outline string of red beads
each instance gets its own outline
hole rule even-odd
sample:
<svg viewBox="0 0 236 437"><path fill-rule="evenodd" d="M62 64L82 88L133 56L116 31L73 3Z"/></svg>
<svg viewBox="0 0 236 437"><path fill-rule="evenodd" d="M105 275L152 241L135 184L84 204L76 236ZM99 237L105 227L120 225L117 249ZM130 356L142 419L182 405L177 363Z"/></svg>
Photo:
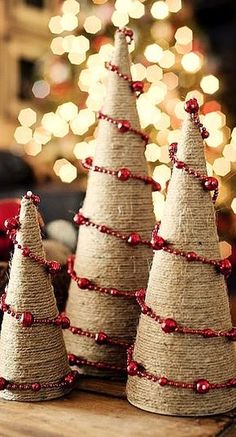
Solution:
<svg viewBox="0 0 236 437"><path fill-rule="evenodd" d="M154 311L145 303L145 299L146 291L142 289L136 293L137 304L139 304L142 314L144 314L151 318L159 324L160 324L162 331L166 333L170 333L187 334L203 336L204 338L223 337L227 338L229 340L236 341L236 327L232 327L232 328L226 331L219 330L215 330L210 328L199 329L195 329L187 327L180 326L173 318L164 318L159 315Z"/></svg>
<svg viewBox="0 0 236 437"><path fill-rule="evenodd" d="M136 246L140 244L150 247L152 247L152 243L148 240L142 239L140 235L138 233L134 232L128 235L126 235L109 227L105 225L100 225L85 217L80 210L79 213L75 214L74 219L73 219L75 224L79 226L83 225L88 226L90 226L96 228L99 232L104 233L108 235L114 236L119 239L123 241L124 241L131 246Z"/></svg>
<svg viewBox="0 0 236 437"><path fill-rule="evenodd" d="M20 227L19 215L8 219L4 223L5 229L6 227L6 232L9 237L17 248L21 250L23 256L31 259L39 264L46 267L47 271L51 274L57 274L61 269L61 265L57 261L51 260L53 261L48 261L40 256L33 253L29 247L23 246L17 241L16 236L17 232ZM40 198L36 195L29 191L28 191L24 198L32 201L36 207L40 202Z"/></svg>
<svg viewBox="0 0 236 437"><path fill-rule="evenodd" d="M29 383L16 383L9 381L2 377L0 377L0 391L3 390L9 390L30 391L37 392L43 389L64 388L74 386L77 381L79 376L78 372L73 370L68 373L62 380L57 382L41 383L37 382Z"/></svg>
<svg viewBox="0 0 236 437"><path fill-rule="evenodd" d="M87 278L77 276L77 275L74 269L74 261L75 257L73 256L69 256L68 259L67 263L68 269L67 271L71 278L71 279L75 281L80 289L85 290L89 290L101 293L101 294L113 296L117 297L121 297L129 299L134 299L137 291L126 291L115 289L117 288L101 287L97 286L94 282L91 281Z"/></svg>
<svg viewBox="0 0 236 437"><path fill-rule="evenodd" d="M11 308L11 306L6 303L6 293L5 293L1 296L0 303L0 309L4 312L10 315L16 319L22 326L26 328L30 327L34 324L41 324L52 325L60 327L63 329L68 329L70 326L70 322L69 318L64 315L58 315L57 317L53 318L39 318L35 317L32 313L28 311L22 312L15 311L15 310Z"/></svg>
<svg viewBox="0 0 236 437"><path fill-rule="evenodd" d="M126 120L123 120L115 119L107 115L100 111L98 113L98 119L104 120L116 126L120 133L124 133L131 132L141 137L141 139L145 142L145 146L147 145L149 140L149 136L145 133L135 128L131 125L130 121Z"/></svg>
<svg viewBox="0 0 236 437"><path fill-rule="evenodd" d="M118 346L126 349L131 345L128 342L119 340L119 339L112 338L109 336L104 332L92 333L94 332L87 331L77 327L71 326L70 326L69 330L72 334L86 337L95 340L96 343L100 345L104 345L105 344L113 346Z"/></svg>
<svg viewBox="0 0 236 437"><path fill-rule="evenodd" d="M144 89L144 85L143 81L133 81L129 75L122 73L119 67L110 61L105 63L105 67L110 71L111 71L115 73L121 78L128 82L132 91L135 92L137 97L138 97L143 93Z"/></svg>
<svg viewBox="0 0 236 437"><path fill-rule="evenodd" d="M197 380L193 382L189 383L181 381L176 381L169 379L165 376L158 376L151 373L145 370L142 365L133 359L133 352L134 348L132 345L128 350L127 371L129 376L136 376L140 378L145 378L153 382L158 383L162 387L166 386L167 387L179 388L195 390L194 391L199 394L204 394L208 392L213 389L220 389L236 387L236 378L230 379L222 383L211 383L207 380L203 378Z"/></svg>
<svg viewBox="0 0 236 437"><path fill-rule="evenodd" d="M133 31L130 29L125 27L123 28L119 28L118 27L117 32L122 33L126 36L128 44L132 44L131 43L133 40Z"/></svg>
<svg viewBox="0 0 236 437"><path fill-rule="evenodd" d="M157 182L152 178L148 176L145 176L133 173L127 168L120 168L119 170L115 170L107 169L106 168L95 165L93 165L93 158L89 157L82 161L82 163L83 167L87 169L92 171L110 175L112 176L116 176L118 180L123 181L121 182L127 181L131 179L139 180L145 183L146 184L152 185L152 190L155 191L160 191L161 187L159 183Z"/></svg>
<svg viewBox="0 0 236 437"><path fill-rule="evenodd" d="M73 354L68 354L68 360L70 365L73 366L79 366L77 367L87 366L98 369L99 370L110 370L119 373L126 374L127 372L127 368L125 367L110 364L105 362L101 362L99 361L97 362L93 361L77 356Z"/></svg>

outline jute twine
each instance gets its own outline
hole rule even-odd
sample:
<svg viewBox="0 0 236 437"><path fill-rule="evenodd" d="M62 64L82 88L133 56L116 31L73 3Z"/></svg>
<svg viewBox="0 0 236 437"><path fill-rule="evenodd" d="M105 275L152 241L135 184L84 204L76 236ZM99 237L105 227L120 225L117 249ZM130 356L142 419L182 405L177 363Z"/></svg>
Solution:
<svg viewBox="0 0 236 437"><path fill-rule="evenodd" d="M0 348L0 375L11 382L20 383L31 383L36 382L43 383L60 381L70 370L67 360L66 352L61 329L50 325L33 325L29 328L25 328L14 318L6 313L3 319ZM48 317L53 318L57 316L58 312L49 276L44 268L37 263L23 256L21 250L16 248L13 256L7 294L6 303L19 312L29 311L38 318ZM17 240L21 245L29 247L33 252L41 257L45 256L42 244L36 209L30 200L23 198L21 203L20 220L20 229L17 233ZM0 397L8 400L27 401L38 401L61 397L66 391L62 388L54 388L52 389L42 389L37 392L16 390L12 391L8 390L0 391Z"/></svg>
<svg viewBox="0 0 236 437"><path fill-rule="evenodd" d="M173 318L184 326L195 328L207 328L227 330L232 326L231 321L227 293L223 275L216 272L214 267L196 262L190 263L178 256L159 251L155 253L149 281L146 301L160 316ZM177 381L192 382L202 378L214 383L220 383L236 376L236 362L235 347L233 343L223 338L205 338L194 335L164 334L159 325L143 314L140 320L134 353L134 359L143 365L146 370L156 375L162 375ZM214 210L209 193L203 190L199 181L174 167L168 190L166 205L159 234L177 247L187 251L194 251L203 256L213 259L220 259L219 249ZM225 412L236 407L236 390L232 388L212 390L203 395L196 393L192 390L166 387L161 387L156 383L136 377L129 377L127 389L128 400L137 407L152 412L173 415L208 415ZM186 121L183 128L183 140L178 149L178 158L195 168L206 174L206 168L202 140L198 130L190 121Z"/></svg>
<svg viewBox="0 0 236 437"><path fill-rule="evenodd" d="M114 237L105 235L90 227L81 226L76 254L75 269L79 276L86 277L101 286L117 288L121 290L133 290L146 286L152 258L152 251L144 246L132 247ZM90 172L86 197L83 207L83 214L99 224L103 224L125 233L137 232L144 238L150 239L152 229L154 225L154 217L150 187L132 179L126 182L122 182L111 176ZM134 301L118 297L105 296L93 291L80 291L73 281L70 286L67 312L72 324L94 332L104 331L110 336L132 341L136 334L139 312L138 306ZM144 143L139 136L129 132L124 134L120 133L117 128L105 121L101 120L99 125L94 164L108 168L117 169L124 167L141 174L147 174ZM113 73L109 72L106 100L102 111L115 119L125 119L130 121L133 127L140 129L135 99L128 83ZM103 345L98 345L90 339L79 337L65 332L67 351L94 361L105 361L111 364L126 365L126 352L120 348ZM130 64L127 43L123 34L117 32L115 40L115 47L113 62L120 67L121 71L130 75ZM83 371L89 374L110 375L109 371L103 372L87 368Z"/></svg>

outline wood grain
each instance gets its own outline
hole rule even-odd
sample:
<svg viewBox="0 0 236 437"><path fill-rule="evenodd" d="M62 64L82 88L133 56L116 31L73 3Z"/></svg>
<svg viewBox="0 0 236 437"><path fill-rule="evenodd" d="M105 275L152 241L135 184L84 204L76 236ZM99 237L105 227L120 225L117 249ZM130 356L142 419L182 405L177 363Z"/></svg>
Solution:
<svg viewBox="0 0 236 437"><path fill-rule="evenodd" d="M195 419L185 418L177 418L151 414L134 408L124 399L109 396L81 391L75 391L64 399L35 404L3 401L0 402L0 437L66 437L70 436L97 437L169 437L210 437L222 435L232 436L236 434L225 434L224 430L231 429L233 419L228 416Z"/></svg>

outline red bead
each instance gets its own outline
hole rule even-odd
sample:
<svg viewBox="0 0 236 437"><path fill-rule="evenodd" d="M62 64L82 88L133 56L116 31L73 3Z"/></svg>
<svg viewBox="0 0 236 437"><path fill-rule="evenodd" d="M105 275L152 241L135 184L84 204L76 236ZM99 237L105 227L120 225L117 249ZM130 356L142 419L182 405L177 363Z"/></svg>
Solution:
<svg viewBox="0 0 236 437"><path fill-rule="evenodd" d="M69 318L65 316L61 316L61 328L64 329L68 329L70 326L70 320Z"/></svg>
<svg viewBox="0 0 236 437"><path fill-rule="evenodd" d="M233 378L228 381L228 382L231 386L235 386L236 384L236 378Z"/></svg>
<svg viewBox="0 0 236 437"><path fill-rule="evenodd" d="M210 389L210 385L208 381L204 379L199 379L201 380L196 381L195 386L196 390L199 394L203 394L207 393Z"/></svg>
<svg viewBox="0 0 236 437"><path fill-rule="evenodd" d="M227 259L222 259L224 260L219 261L218 266L219 271L226 276L229 276L231 274L232 268L231 262Z"/></svg>
<svg viewBox="0 0 236 437"><path fill-rule="evenodd" d="M143 133L142 135L141 133L141 136L143 140L145 143L146 144L148 144L149 140L149 136Z"/></svg>
<svg viewBox="0 0 236 437"><path fill-rule="evenodd" d="M197 101L196 98L193 98L189 100L185 103L185 107L184 108L186 112L191 114L193 113L197 113L199 109L199 106Z"/></svg>
<svg viewBox="0 0 236 437"><path fill-rule="evenodd" d="M104 225L99 225L98 230L102 233L106 233L107 229L108 228Z"/></svg>
<svg viewBox="0 0 236 437"><path fill-rule="evenodd" d="M187 261L195 261L197 258L197 254L194 252L188 252L187 251L186 256Z"/></svg>
<svg viewBox="0 0 236 437"><path fill-rule="evenodd" d="M205 190L210 191L214 190L218 188L218 180L216 178L212 177L207 177L207 178L203 180L203 186Z"/></svg>
<svg viewBox="0 0 236 437"><path fill-rule="evenodd" d="M118 172L117 174L117 178L122 181L126 181L131 178L131 173L129 169L125 168L121 168Z"/></svg>
<svg viewBox="0 0 236 437"><path fill-rule="evenodd" d="M135 293L135 297L139 299L144 300L146 295L146 291L145 289L141 289L139 290Z"/></svg>
<svg viewBox="0 0 236 437"><path fill-rule="evenodd" d="M153 182L152 186L152 190L153 192L160 191L161 191L161 185L157 182Z"/></svg>
<svg viewBox="0 0 236 437"><path fill-rule="evenodd" d="M160 386L164 386L168 384L168 379L165 377L160 377L158 380L158 382Z"/></svg>
<svg viewBox="0 0 236 437"><path fill-rule="evenodd" d="M141 238L139 234L137 233L131 233L128 238L127 242L132 246L136 246L137 245L141 242Z"/></svg>
<svg viewBox="0 0 236 437"><path fill-rule="evenodd" d="M124 36L128 36L130 38L134 37L133 36L133 31L130 29L126 28L123 30L121 31L126 35Z"/></svg>
<svg viewBox="0 0 236 437"><path fill-rule="evenodd" d="M39 383L33 383L32 386L32 390L35 392L39 391L41 388L41 384Z"/></svg>
<svg viewBox="0 0 236 437"><path fill-rule="evenodd" d="M236 329L234 326L229 332L229 334L228 339L234 341L236 341Z"/></svg>
<svg viewBox="0 0 236 437"><path fill-rule="evenodd" d="M22 250L22 254L24 257L28 257L30 253L30 249L28 247L24 247Z"/></svg>
<svg viewBox="0 0 236 437"><path fill-rule="evenodd" d="M175 331L177 327L177 325L176 321L170 318L168 318L164 320L161 325L162 330L166 333L171 333Z"/></svg>
<svg viewBox="0 0 236 437"><path fill-rule="evenodd" d="M117 126L120 132L123 133L124 133L130 130L131 125L129 121L127 120L118 120L118 122Z"/></svg>
<svg viewBox="0 0 236 437"><path fill-rule="evenodd" d="M203 139L207 139L209 136L209 132L206 130L202 130L201 133L201 135Z"/></svg>
<svg viewBox="0 0 236 437"><path fill-rule="evenodd" d="M61 264L56 261L50 261L50 263L49 261L47 265L48 267L49 273L54 274L58 273L61 269Z"/></svg>
<svg viewBox="0 0 236 437"><path fill-rule="evenodd" d="M139 93L139 94L143 93L144 84L143 81L132 81L131 85L131 89L135 92Z"/></svg>
<svg viewBox="0 0 236 437"><path fill-rule="evenodd" d="M19 221L18 217L14 217L10 218L6 220L5 219L4 225L7 231L12 231L14 229L18 229L19 227Z"/></svg>
<svg viewBox="0 0 236 437"><path fill-rule="evenodd" d="M85 278L79 278L77 282L78 285L80 289L87 289L88 287L91 283L91 281L89 279Z"/></svg>
<svg viewBox="0 0 236 437"><path fill-rule="evenodd" d="M209 329L204 329L204 333L202 334L204 338L216 337L215 336L214 332L211 330L211 329L207 328Z"/></svg>
<svg viewBox="0 0 236 437"><path fill-rule="evenodd" d="M74 223L79 226L79 225L83 225L86 221L84 217L81 213L77 213L77 215L76 213L73 219Z"/></svg>
<svg viewBox="0 0 236 437"><path fill-rule="evenodd" d="M162 237L157 234L157 230L155 228L152 233L152 236L151 243L154 250L162 250L165 245L165 241Z"/></svg>
<svg viewBox="0 0 236 437"><path fill-rule="evenodd" d="M23 326L24 327L31 327L34 321L34 318L31 312L23 312L20 318L20 322Z"/></svg>
<svg viewBox="0 0 236 437"><path fill-rule="evenodd" d="M135 361L130 361L127 367L127 369L128 375L133 376L137 375L138 369L139 367L137 362Z"/></svg>
<svg viewBox="0 0 236 437"><path fill-rule="evenodd" d="M175 167L178 169L183 169L185 167L185 163L182 161L176 161L175 163Z"/></svg>
<svg viewBox="0 0 236 437"><path fill-rule="evenodd" d="M76 371L71 371L70 373L65 376L64 381L66 384L70 385L74 385L74 384L76 381L78 377L78 372Z"/></svg>
<svg viewBox="0 0 236 437"><path fill-rule="evenodd" d="M107 335L105 333L101 332L97 333L95 336L95 340L97 344L105 344L107 341Z"/></svg>
<svg viewBox="0 0 236 437"><path fill-rule="evenodd" d="M67 356L69 364L69 365L73 366L76 365L77 359L75 355L73 354L68 354Z"/></svg>
<svg viewBox="0 0 236 437"><path fill-rule="evenodd" d="M174 153L174 155L177 151L178 143L175 142L169 145L169 151L170 153Z"/></svg>
<svg viewBox="0 0 236 437"><path fill-rule="evenodd" d="M2 377L0 377L0 390L4 390L7 385L7 381Z"/></svg>
<svg viewBox="0 0 236 437"><path fill-rule="evenodd" d="M39 196L34 194L30 191L27 192L25 197L30 200L37 206L40 202L40 198Z"/></svg>
<svg viewBox="0 0 236 437"><path fill-rule="evenodd" d="M85 165L89 167L91 167L93 163L93 158L89 157L87 157L84 161Z"/></svg>

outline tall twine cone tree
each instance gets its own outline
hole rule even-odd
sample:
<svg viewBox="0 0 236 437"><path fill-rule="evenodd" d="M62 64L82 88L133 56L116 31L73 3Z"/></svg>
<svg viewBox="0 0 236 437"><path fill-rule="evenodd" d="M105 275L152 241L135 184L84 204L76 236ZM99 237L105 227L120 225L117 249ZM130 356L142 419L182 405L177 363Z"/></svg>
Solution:
<svg viewBox="0 0 236 437"><path fill-rule="evenodd" d="M75 382L77 373L70 370L68 362L61 328L68 328L68 319L59 315L56 304L49 274L55 274L59 269L60 265L54 261L46 261L41 238L36 205L39 203L39 197L29 192L22 199L20 211L20 215L6 221L6 228L15 246L11 267L9 283L1 301L1 308L4 312L1 335L0 352L0 397L8 400L27 401L40 401L60 397L69 391Z"/></svg>
<svg viewBox="0 0 236 437"><path fill-rule="evenodd" d="M147 175L147 167L144 154L148 138L140 129L135 98L142 92L143 82L132 81L130 74L130 63L128 45L134 35L130 29L121 29L116 32L113 60L106 64L108 71L107 95L103 109L98 116L100 120L94 160L90 158L85 160L84 166L90 170L87 192L83 207L74 217L75 222L80 228L75 264L69 259L68 271L72 278L66 311L71 321L71 329L65 332L65 336L70 364L82 367L84 373L107 376L126 372L126 349L135 336L140 311L135 299L135 291L147 283L153 252L150 244L151 232L154 220L151 191L160 189L160 185Z"/></svg>
<svg viewBox="0 0 236 437"><path fill-rule="evenodd" d="M199 121L197 99L192 99L185 104L185 109L188 115L183 127L183 136L181 144L173 143L170 147L170 157L174 166L171 180L169 185L164 213L160 229L155 228L152 239L155 252L146 295L144 289L137 293L137 300L141 308L141 316L135 346L128 350L128 371L129 375L127 388L128 400L137 407L152 412L173 415L208 415L228 411L236 406L236 356L235 352L236 328L232 326L224 275L230 274L231 266L229 261L220 259L218 239L213 205L218 193L218 180L206 175L203 141L209 134Z"/></svg>

